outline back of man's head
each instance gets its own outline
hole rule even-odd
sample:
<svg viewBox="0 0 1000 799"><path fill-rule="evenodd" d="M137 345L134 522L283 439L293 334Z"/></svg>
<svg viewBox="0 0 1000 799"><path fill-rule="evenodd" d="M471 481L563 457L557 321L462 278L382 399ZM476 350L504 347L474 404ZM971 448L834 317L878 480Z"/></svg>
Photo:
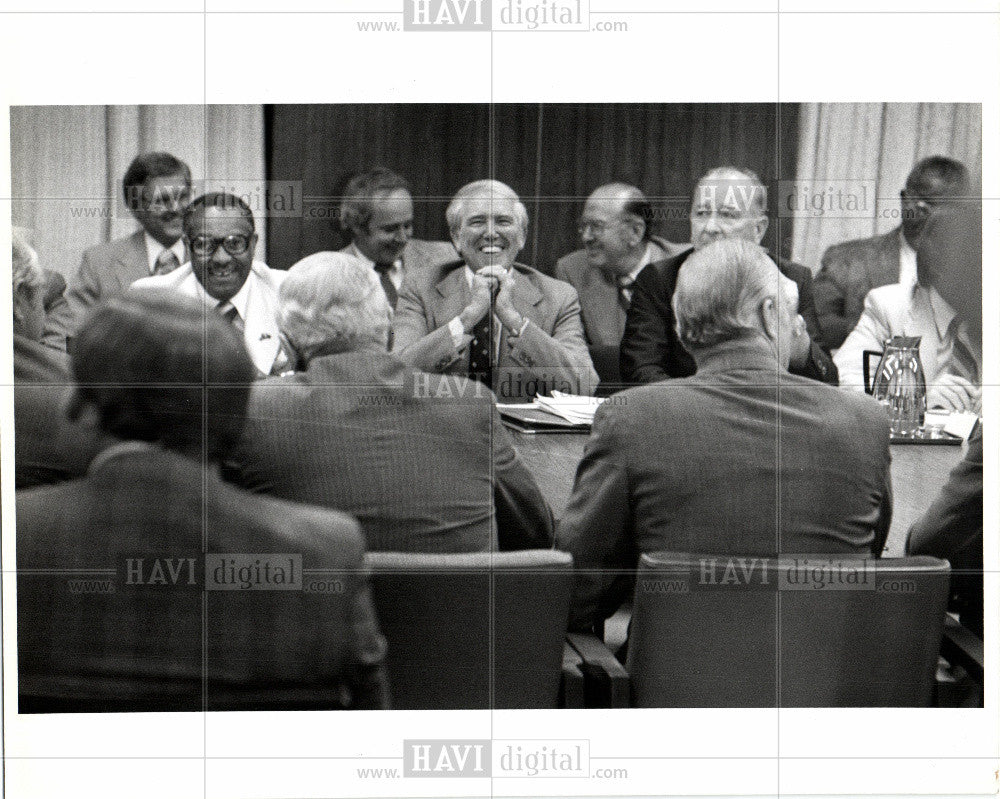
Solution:
<svg viewBox="0 0 1000 799"><path fill-rule="evenodd" d="M921 285L934 287L938 292L970 326L978 330L982 328L982 208L977 202L964 205L940 209L930 216L922 232L917 253L918 280Z"/></svg>
<svg viewBox="0 0 1000 799"><path fill-rule="evenodd" d="M236 331L217 314L195 300L167 291L142 291L109 301L93 312L83 324L73 342L72 367L77 389L69 411L74 420L93 408L99 430L118 439L153 442L192 457L216 460L224 456L237 441L243 426L250 386L257 372Z"/></svg>
<svg viewBox="0 0 1000 799"><path fill-rule="evenodd" d="M721 239L693 252L686 260L680 270L672 303L675 315L677 333L684 346L694 352L712 347L726 341L743 337L750 333L763 331L759 311L762 302L768 297L779 298L785 280L762 247L742 239Z"/></svg>
<svg viewBox="0 0 1000 799"><path fill-rule="evenodd" d="M954 159L942 156L931 156L920 161L913 167L906 180L905 190L914 199L932 199L957 200L968 197L970 189L970 180L968 171L964 164Z"/></svg>
<svg viewBox="0 0 1000 799"><path fill-rule="evenodd" d="M374 347L385 351L392 317L392 312L376 272L354 256L336 252L321 252L306 257L292 267L280 290L278 316L279 329L294 351L307 363L313 358Z"/></svg>

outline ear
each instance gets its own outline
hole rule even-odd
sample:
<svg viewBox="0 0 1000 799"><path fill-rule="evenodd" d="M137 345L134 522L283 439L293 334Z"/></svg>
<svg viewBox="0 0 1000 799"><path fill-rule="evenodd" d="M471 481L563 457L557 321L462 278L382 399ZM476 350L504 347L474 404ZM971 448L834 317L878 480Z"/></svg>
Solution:
<svg viewBox="0 0 1000 799"><path fill-rule="evenodd" d="M642 243L645 232L645 223L640 221L632 221L628 223L628 228L631 234L629 238L629 246L632 248L638 247Z"/></svg>
<svg viewBox="0 0 1000 799"><path fill-rule="evenodd" d="M759 244L763 239L769 225L769 219L766 214L762 214L758 219L755 224L756 243Z"/></svg>
<svg viewBox="0 0 1000 799"><path fill-rule="evenodd" d="M780 309L774 297L766 297L761 303L758 311L763 331L768 338L773 341L778 341L780 318Z"/></svg>

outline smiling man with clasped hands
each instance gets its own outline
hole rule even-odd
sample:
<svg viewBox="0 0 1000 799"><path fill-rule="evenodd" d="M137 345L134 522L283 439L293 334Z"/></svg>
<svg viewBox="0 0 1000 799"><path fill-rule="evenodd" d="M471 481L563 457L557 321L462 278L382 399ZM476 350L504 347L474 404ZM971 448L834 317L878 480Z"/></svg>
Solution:
<svg viewBox="0 0 1000 799"><path fill-rule="evenodd" d="M446 212L451 237L462 260L408 274L401 290L394 327L394 350L401 359L427 371L459 374L478 380L493 389L501 401L526 398L556 390L577 394L592 394L598 382L585 344L578 296L571 286L514 261L527 240L527 211L515 192L500 181L482 180L468 184L457 192Z"/></svg>

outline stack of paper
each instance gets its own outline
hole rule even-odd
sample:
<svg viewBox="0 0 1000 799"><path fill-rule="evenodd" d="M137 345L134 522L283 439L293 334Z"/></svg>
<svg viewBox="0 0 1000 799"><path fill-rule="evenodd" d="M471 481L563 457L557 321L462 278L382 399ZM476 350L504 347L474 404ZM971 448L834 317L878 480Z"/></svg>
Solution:
<svg viewBox="0 0 1000 799"><path fill-rule="evenodd" d="M551 397L538 396L535 401L538 407L558 416L573 424L592 424L597 409L606 398L573 395L558 391L553 391Z"/></svg>

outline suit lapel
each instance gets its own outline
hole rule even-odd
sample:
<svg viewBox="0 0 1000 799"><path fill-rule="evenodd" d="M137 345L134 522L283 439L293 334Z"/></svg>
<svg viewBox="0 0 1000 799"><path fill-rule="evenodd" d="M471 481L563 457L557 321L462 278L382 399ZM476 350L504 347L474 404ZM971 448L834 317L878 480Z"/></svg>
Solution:
<svg viewBox="0 0 1000 799"><path fill-rule="evenodd" d="M437 282L435 290L439 296L435 305L435 317L432 321L431 329L435 330L460 314L471 299L471 292L467 282L464 263L460 263Z"/></svg>
<svg viewBox="0 0 1000 799"><path fill-rule="evenodd" d="M136 280L149 276L148 256L146 250L143 230L139 230L127 239L122 250L115 260L113 273L119 284L119 288L123 292L129 288Z"/></svg>
<svg viewBox="0 0 1000 799"><path fill-rule="evenodd" d="M264 374L268 374L271 370L280 347L280 342L276 320L276 293L267 290L261 279L251 272L247 309L244 336L246 346L256 367Z"/></svg>

